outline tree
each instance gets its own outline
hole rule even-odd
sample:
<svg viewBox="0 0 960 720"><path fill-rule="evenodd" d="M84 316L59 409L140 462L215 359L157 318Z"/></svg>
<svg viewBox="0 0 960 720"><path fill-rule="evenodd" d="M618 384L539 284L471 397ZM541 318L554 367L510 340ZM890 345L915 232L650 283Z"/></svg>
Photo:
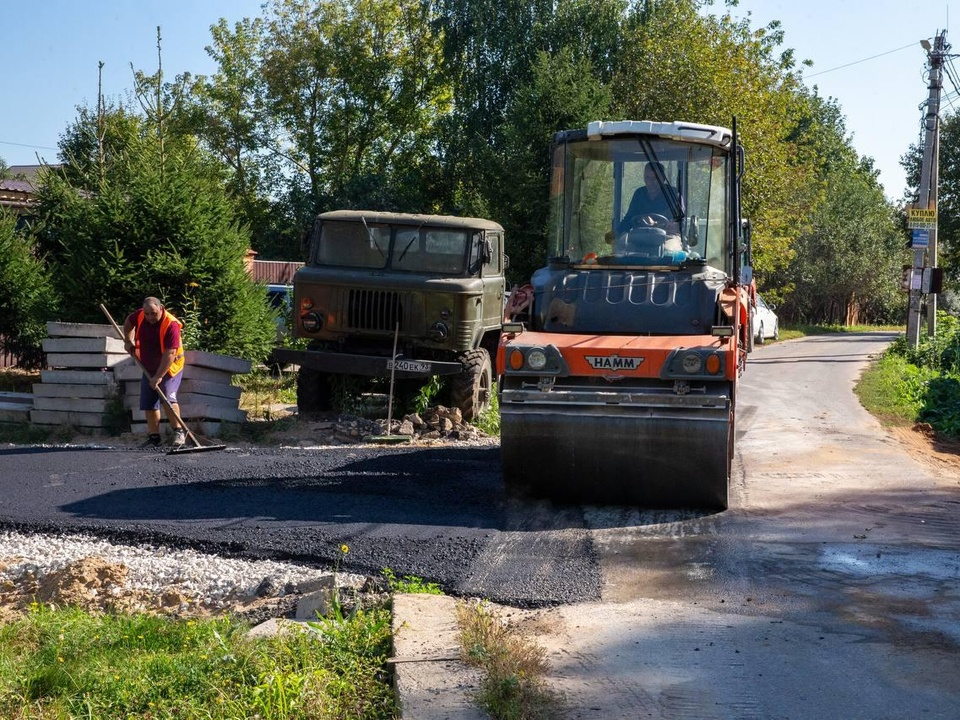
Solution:
<svg viewBox="0 0 960 720"><path fill-rule="evenodd" d="M790 246L818 189L808 168L796 162L797 149L790 138L803 111L802 88L790 51L776 54L783 37L778 22L755 31L746 20L736 21L728 13L719 17L699 12L705 3L694 0L656 0L636 5L630 17L619 68L612 81L616 115L637 119L666 120L680 119L730 128L734 115L738 119L739 139L747 154L743 201L745 215L753 221L754 265L759 279L790 262Z"/></svg>
<svg viewBox="0 0 960 720"><path fill-rule="evenodd" d="M16 229L17 217L0 209L0 349L17 356L21 367L36 367L42 364L43 357L41 344L46 335L46 322L55 318L58 299L48 271L30 239Z"/></svg>
<svg viewBox="0 0 960 720"><path fill-rule="evenodd" d="M188 347L242 356L254 361L263 360L273 345L275 329L263 288L255 285L244 267L250 237L238 225L235 207L225 189L225 169L199 147L192 136L177 133L177 88L185 84L184 78L165 86L161 69L153 77L137 73L137 97L145 113L118 118L85 112L61 141L61 157L67 167L60 173L49 172L40 188L36 235L48 256L55 283L62 296L61 318L70 321L103 322L98 303L125 310L138 307L146 295L158 296L184 323ZM97 137L95 153L66 152L72 148L90 148L90 137ZM91 123L104 130L91 136ZM112 133L117 127L126 131L120 137Z"/></svg>

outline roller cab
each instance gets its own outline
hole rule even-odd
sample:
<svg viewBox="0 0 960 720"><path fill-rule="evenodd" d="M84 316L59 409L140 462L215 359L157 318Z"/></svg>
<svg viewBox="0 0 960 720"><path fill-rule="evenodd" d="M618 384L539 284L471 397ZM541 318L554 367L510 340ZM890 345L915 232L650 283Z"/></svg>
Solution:
<svg viewBox="0 0 960 720"><path fill-rule="evenodd" d="M502 460L506 484L563 501L666 507L726 508L733 449L737 380L744 367L749 329L748 247L739 215L740 156L734 132L713 126L625 121L614 123L591 123L587 129L557 133L553 148L548 260L523 291L527 303L509 302L497 357L500 399ZM657 199L659 212L634 218L643 200Z"/></svg>

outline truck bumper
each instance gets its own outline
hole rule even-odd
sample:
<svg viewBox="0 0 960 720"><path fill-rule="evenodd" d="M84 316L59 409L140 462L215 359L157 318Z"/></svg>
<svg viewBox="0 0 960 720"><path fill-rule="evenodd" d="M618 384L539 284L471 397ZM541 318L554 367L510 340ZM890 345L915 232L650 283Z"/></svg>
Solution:
<svg viewBox="0 0 960 720"><path fill-rule="evenodd" d="M275 348L271 356L275 361L292 364L318 371L339 374L346 374L373 377L389 377L392 369L396 378L417 378L460 373L463 368L462 363L431 360L416 360L399 357L393 362L387 357L343 353L295 350L287 348Z"/></svg>

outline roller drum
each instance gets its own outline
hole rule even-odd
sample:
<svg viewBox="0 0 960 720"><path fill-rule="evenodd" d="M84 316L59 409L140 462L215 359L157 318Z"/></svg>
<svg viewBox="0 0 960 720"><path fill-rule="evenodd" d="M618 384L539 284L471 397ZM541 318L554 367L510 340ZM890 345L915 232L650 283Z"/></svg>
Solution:
<svg viewBox="0 0 960 720"><path fill-rule="evenodd" d="M732 447L732 399L727 388L701 398L657 395L568 392L504 392L501 402L501 447L504 477L508 486L522 488L557 501L596 504L619 504L664 508L726 508Z"/></svg>

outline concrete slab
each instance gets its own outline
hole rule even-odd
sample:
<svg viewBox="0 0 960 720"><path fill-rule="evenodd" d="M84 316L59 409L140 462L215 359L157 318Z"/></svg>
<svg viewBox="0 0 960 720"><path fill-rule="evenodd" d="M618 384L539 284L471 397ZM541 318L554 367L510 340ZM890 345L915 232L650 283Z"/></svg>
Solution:
<svg viewBox="0 0 960 720"><path fill-rule="evenodd" d="M51 337L116 337L116 332L112 326L108 324L95 324L52 322L47 322L47 335ZM121 325L123 321L118 321Z"/></svg>
<svg viewBox="0 0 960 720"><path fill-rule="evenodd" d="M332 595L334 591L334 579L330 576L328 586L304 594L298 599L295 616L297 620L315 620L320 616L324 616L330 611Z"/></svg>
<svg viewBox="0 0 960 720"><path fill-rule="evenodd" d="M188 380L194 380L230 385L234 373L227 371L192 365L187 361L184 371L184 382Z"/></svg>
<svg viewBox="0 0 960 720"><path fill-rule="evenodd" d="M48 353L98 353L107 352L127 355L124 349L123 341L117 337L75 338L48 337L42 341L42 349Z"/></svg>
<svg viewBox="0 0 960 720"><path fill-rule="evenodd" d="M180 403L186 405L209 405L215 407L229 408L234 410L238 409L239 402L238 398L223 397L211 395L201 395L191 392L184 392L181 385L181 390L179 394Z"/></svg>
<svg viewBox="0 0 960 720"><path fill-rule="evenodd" d="M197 395L205 395L218 397L231 398L237 400L241 397L241 391L240 387L228 384L211 382L200 380L189 379L185 377L181 384L181 393L191 393Z"/></svg>
<svg viewBox="0 0 960 720"><path fill-rule="evenodd" d="M181 403L179 407L181 415L188 423L193 419L217 420L238 423L246 422L247 417L246 411L230 408L220 408L208 405L188 405ZM145 413L138 409L132 409L133 422L145 421Z"/></svg>
<svg viewBox="0 0 960 720"><path fill-rule="evenodd" d="M112 368L115 378L119 381L139 381L143 373L134 360L128 356L125 360L112 366Z"/></svg>
<svg viewBox="0 0 960 720"><path fill-rule="evenodd" d="M54 398L58 397L75 398L106 398L114 394L117 390L116 385L107 385L71 384L35 383L32 387L33 391L30 397L41 397Z"/></svg>
<svg viewBox="0 0 960 720"><path fill-rule="evenodd" d="M30 422L39 425L68 425L78 427L103 428L104 424L104 415L100 413L92 413L42 410L31 410L30 415Z"/></svg>
<svg viewBox="0 0 960 720"><path fill-rule="evenodd" d="M85 398L53 397L47 397L39 396L34 399L33 408L37 410L65 411L70 412L93 413L98 413L102 414L106 411L107 403L107 399Z"/></svg>
<svg viewBox="0 0 960 720"><path fill-rule="evenodd" d="M110 367L130 358L128 354L103 352L101 353L47 353L47 364L52 368L93 368Z"/></svg>
<svg viewBox="0 0 960 720"><path fill-rule="evenodd" d="M18 403L28 405L32 405L34 396L33 393L24 393L8 391L2 391L0 394L0 403Z"/></svg>
<svg viewBox="0 0 960 720"><path fill-rule="evenodd" d="M489 716L473 704L471 697L479 690L481 676L479 671L460 660L455 611L457 600L451 597L421 594L396 594L393 598L394 677L402 715L405 720L489 720Z"/></svg>
<svg viewBox="0 0 960 720"><path fill-rule="evenodd" d="M188 350L184 353L187 366L193 365L194 366L226 371L233 374L245 374L249 372L251 368L251 363L247 360L241 358L202 351L192 350Z"/></svg>
<svg viewBox="0 0 960 720"><path fill-rule="evenodd" d="M112 372L101 370L73 370L55 369L55 370L41 370L41 382L55 384L78 384L101 385L112 385L116 383Z"/></svg>

